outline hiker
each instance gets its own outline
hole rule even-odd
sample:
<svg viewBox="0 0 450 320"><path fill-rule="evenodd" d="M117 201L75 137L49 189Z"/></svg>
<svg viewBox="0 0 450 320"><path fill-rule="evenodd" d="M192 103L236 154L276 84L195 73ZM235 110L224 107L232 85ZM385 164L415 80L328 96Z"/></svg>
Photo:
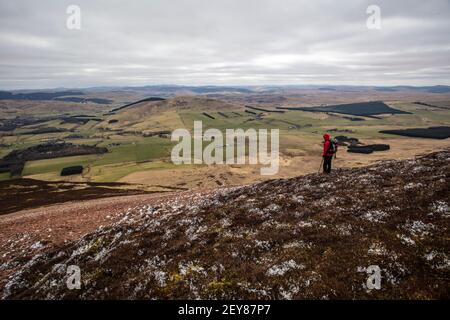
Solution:
<svg viewBox="0 0 450 320"><path fill-rule="evenodd" d="M324 140L323 149L323 155L322 153L323 159L323 172L326 173L330 173L331 171L331 166L333 155L335 154L336 150L336 145L334 141L330 139L330 135L328 134L324 134L323 136Z"/></svg>

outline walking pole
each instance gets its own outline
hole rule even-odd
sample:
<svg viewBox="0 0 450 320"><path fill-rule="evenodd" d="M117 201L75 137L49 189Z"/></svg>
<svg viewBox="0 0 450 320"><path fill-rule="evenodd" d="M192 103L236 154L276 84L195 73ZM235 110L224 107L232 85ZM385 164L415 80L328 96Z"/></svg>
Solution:
<svg viewBox="0 0 450 320"><path fill-rule="evenodd" d="M319 168L318 173L320 173L320 169L321 170L324 159L322 156L322 160Z"/></svg>

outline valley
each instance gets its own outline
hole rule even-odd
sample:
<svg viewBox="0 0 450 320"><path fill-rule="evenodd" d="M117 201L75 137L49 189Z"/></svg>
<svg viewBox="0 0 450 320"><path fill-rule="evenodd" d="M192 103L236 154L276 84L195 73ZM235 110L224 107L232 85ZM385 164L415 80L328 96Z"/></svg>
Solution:
<svg viewBox="0 0 450 320"><path fill-rule="evenodd" d="M0 156L5 160L11 152L48 144L65 142L73 145L101 149L107 152L88 154L47 155L25 161L22 171L12 173L4 169L0 174L0 181L20 177L45 181L90 182L123 182L134 184L137 189L152 192L239 185L276 178L285 178L318 171L320 161L322 134L328 132L333 136L346 136L358 139L361 144L390 144L390 150L369 154L348 154L344 145L338 153L334 166L342 168L367 165L383 159L401 159L449 147L449 139L429 139L418 137L406 137L390 134L390 130L410 130L414 128L448 127L450 123L450 92L436 93L421 89L402 88L391 91L380 91L376 88L336 88L328 90L321 88L286 88L172 87L156 87L128 88L82 92L83 102L60 100L68 93L71 97L75 92L52 94L59 100L22 100L34 94L13 94L23 98L18 100L0 100ZM215 165L212 171L208 165L173 164L170 158L171 151L176 142L170 140L171 131L184 127L192 132L194 121L202 121L204 129L217 128L223 132L227 129L278 129L280 133L280 169L275 176L260 176L260 165ZM83 166L82 174L61 176L61 169L73 166ZM110 99L111 103L92 103L96 99ZM381 109L374 115L374 100ZM341 114L340 108L354 107ZM443 129L444 136L450 131Z"/></svg>

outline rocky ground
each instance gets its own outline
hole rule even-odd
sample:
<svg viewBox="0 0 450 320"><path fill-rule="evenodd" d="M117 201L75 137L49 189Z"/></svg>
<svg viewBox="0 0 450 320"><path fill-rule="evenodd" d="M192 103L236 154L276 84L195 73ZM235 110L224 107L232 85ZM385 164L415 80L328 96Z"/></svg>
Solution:
<svg viewBox="0 0 450 320"><path fill-rule="evenodd" d="M399 161L386 161L367 167L334 171L331 175L313 174L290 179L273 180L258 184L196 193L184 192L142 201L127 209L119 210L109 222L80 238L74 237L64 242L45 243L28 241L25 247L18 236L1 240L0 269L4 277L3 299L118 299L230 298L265 299L341 298L358 299L434 299L450 297L450 151L442 151L413 160ZM66 283L68 265L80 266L82 289L68 290ZM381 268L381 289L371 289L366 286L368 274L364 270L373 264ZM28 236L24 228L22 237Z"/></svg>

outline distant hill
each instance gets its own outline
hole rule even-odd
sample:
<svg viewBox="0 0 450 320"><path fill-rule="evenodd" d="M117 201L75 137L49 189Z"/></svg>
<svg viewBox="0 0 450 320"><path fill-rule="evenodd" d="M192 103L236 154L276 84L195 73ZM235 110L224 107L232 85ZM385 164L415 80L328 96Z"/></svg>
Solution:
<svg viewBox="0 0 450 320"><path fill-rule="evenodd" d="M142 113L146 114L153 113L157 113L162 111L177 110L219 110L237 109L241 110L242 108L226 102L210 98L193 96L181 96L173 98L167 99L156 97L145 99L122 106L113 110L114 112L119 114L134 113Z"/></svg>
<svg viewBox="0 0 450 320"><path fill-rule="evenodd" d="M411 86L407 85L387 86L369 86L347 85L328 85L324 86L316 85L275 85L270 86L266 85L256 86L232 86L210 85L197 86L187 85L149 85L147 86L125 86L97 87L83 88L78 90L60 89L54 89L46 91L41 90L34 92L18 92L0 91L0 100L5 99L20 99L39 100L46 96L45 100L52 99L59 96L82 95L86 93L125 92L138 92L142 94L166 97L170 97L176 95L199 94L205 95L224 94L247 94L276 93L295 90L316 90L320 92L337 92L341 91L348 92L375 91L384 92L415 92L438 93L450 93L450 86L445 85L425 86Z"/></svg>
<svg viewBox="0 0 450 320"><path fill-rule="evenodd" d="M109 99L95 98L90 98L70 97L62 97L60 98L54 98L54 100L61 101L69 102L84 103L90 102L100 104L110 104L114 101Z"/></svg>
<svg viewBox="0 0 450 320"><path fill-rule="evenodd" d="M199 94L220 93L228 92L241 93L250 93L254 90L246 87L234 86L196 86L174 85L152 85L154 86L131 87L126 87L122 89L130 89L134 90L155 92L165 94L173 94L183 92L187 93L188 92Z"/></svg>
<svg viewBox="0 0 450 320"><path fill-rule="evenodd" d="M425 92L434 93L449 93L450 91L450 86L442 85L437 85L435 86L393 86L377 87L373 88L377 91L388 92L407 91Z"/></svg>
<svg viewBox="0 0 450 320"><path fill-rule="evenodd" d="M90 102L100 104L111 104L114 100L99 98L88 98L84 97L85 93L81 91L65 91L47 92L37 91L39 92L16 93L11 92L7 91L0 91L0 100L25 100L38 101L53 100L66 102L85 103Z"/></svg>
<svg viewBox="0 0 450 320"><path fill-rule="evenodd" d="M80 95L84 95L84 93L80 91L69 91L47 92L42 92L20 93L14 93L6 91L0 91L0 100L51 100L58 97L67 96Z"/></svg>
<svg viewBox="0 0 450 320"><path fill-rule="evenodd" d="M158 97L150 97L148 98L142 99L134 102L128 103L122 106L115 108L110 111L111 113L127 108L131 106L145 102L163 101L166 100L166 99Z"/></svg>

